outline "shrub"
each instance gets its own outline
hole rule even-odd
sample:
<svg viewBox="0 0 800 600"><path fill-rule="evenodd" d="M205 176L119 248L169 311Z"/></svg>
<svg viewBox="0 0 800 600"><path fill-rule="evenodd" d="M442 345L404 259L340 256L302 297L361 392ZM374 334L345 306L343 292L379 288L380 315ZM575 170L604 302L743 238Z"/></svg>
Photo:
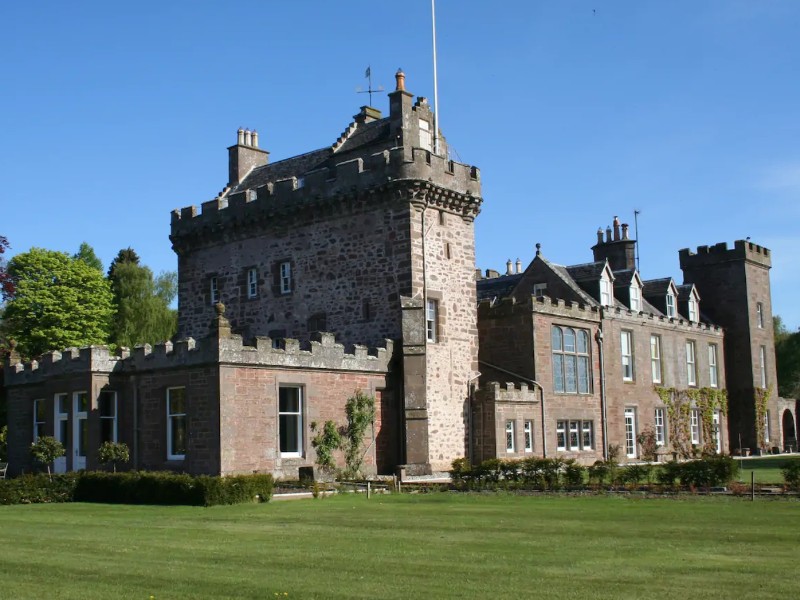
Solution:
<svg viewBox="0 0 800 600"><path fill-rule="evenodd" d="M648 465L631 464L623 468L620 473L620 478L623 483L635 485L641 483L645 480L649 480L650 476L650 466Z"/></svg>
<svg viewBox="0 0 800 600"><path fill-rule="evenodd" d="M715 455L681 464L679 477L683 485L688 486L705 488L727 484L735 478L737 467L736 463L730 456Z"/></svg>
<svg viewBox="0 0 800 600"><path fill-rule="evenodd" d="M641 448L641 455L644 460L650 462L655 462L658 457L658 446L656 433L652 426L646 425L642 430L637 437L637 441Z"/></svg>
<svg viewBox="0 0 800 600"><path fill-rule="evenodd" d="M495 484L499 481L502 473L502 459L492 458L481 463L476 470L476 475L479 483L486 484L486 483Z"/></svg>
<svg viewBox="0 0 800 600"><path fill-rule="evenodd" d="M50 476L45 474L29 475L23 475L14 479L0 480L0 504L58 503L63 502L69 502L73 500L78 474L74 473L58 474Z"/></svg>
<svg viewBox="0 0 800 600"><path fill-rule="evenodd" d="M659 484L670 487L674 487L681 471L681 464L676 461L672 460L661 465L657 473L656 478Z"/></svg>
<svg viewBox="0 0 800 600"><path fill-rule="evenodd" d="M503 480L513 482L519 481L521 478L521 461L517 460L503 460L500 464L500 474Z"/></svg>
<svg viewBox="0 0 800 600"><path fill-rule="evenodd" d="M786 484L789 488L800 492L800 461L791 461L781 470Z"/></svg>
<svg viewBox="0 0 800 600"><path fill-rule="evenodd" d="M450 473L452 482L457 485L466 485L472 480L472 467L468 458L462 458L454 459L451 464L451 469Z"/></svg>
<svg viewBox="0 0 800 600"><path fill-rule="evenodd" d="M608 463L602 460L598 460L588 468L589 483L593 482L600 486L604 484L609 475L610 471Z"/></svg>
<svg viewBox="0 0 800 600"><path fill-rule="evenodd" d="M55 459L65 455L65 451L62 443L50 436L41 436L31 445L30 450L31 455L35 461L47 467L48 474L51 474L50 465Z"/></svg>
<svg viewBox="0 0 800 600"><path fill-rule="evenodd" d="M530 458L526 458L521 461L521 473L523 481L528 485L538 488L544 489L545 485L543 466L542 463L543 459L531 457Z"/></svg>
<svg viewBox="0 0 800 600"><path fill-rule="evenodd" d="M98 448L98 461L104 465L113 464L113 471L116 472L117 463L127 463L130 459L130 455L128 447L125 443L118 443L106 441Z"/></svg>
<svg viewBox="0 0 800 600"><path fill-rule="evenodd" d="M7 461L7 426L3 426L0 430L0 462L4 462Z"/></svg>
<svg viewBox="0 0 800 600"><path fill-rule="evenodd" d="M586 472L586 468L578 463L575 459L567 459L564 463L563 473L566 485L573 487L581 486L583 484L584 474Z"/></svg>

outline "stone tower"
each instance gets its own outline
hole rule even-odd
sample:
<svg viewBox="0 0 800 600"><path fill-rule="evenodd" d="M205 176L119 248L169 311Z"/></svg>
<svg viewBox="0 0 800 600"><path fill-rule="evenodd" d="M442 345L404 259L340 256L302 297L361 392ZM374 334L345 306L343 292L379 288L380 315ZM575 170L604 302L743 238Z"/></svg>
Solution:
<svg viewBox="0 0 800 600"><path fill-rule="evenodd" d="M197 207L183 208L172 213L171 239L179 261L179 336L207 336L216 301L224 302L232 329L247 337L268 336L278 345L283 337L306 338L318 331L332 332L343 343L377 345L386 338L398 341L403 354L397 358L395 396L399 429L397 443L398 463L407 464L407 474L445 469L454 458L465 455L466 398L477 370L476 300L474 282L474 220L482 204L479 169L449 160L446 143L433 128L434 118L426 99L405 91L405 75L398 70L396 90L389 94L390 114L386 118L375 108L365 106L332 145L271 164L253 132L239 131L237 144L229 148L229 183L216 198Z"/></svg>
<svg viewBox="0 0 800 600"><path fill-rule="evenodd" d="M772 263L769 249L738 239L730 250L726 243L698 247L696 254L688 249L680 250L679 257L685 283L693 283L699 292L701 312L725 330L724 343L726 382L729 398L729 425L731 450L738 449L740 434L742 447L758 448L760 440L764 446L778 445L778 412L776 408L777 386L769 272ZM764 395L764 388L770 391L765 413L756 400ZM758 427L768 438L760 438Z"/></svg>

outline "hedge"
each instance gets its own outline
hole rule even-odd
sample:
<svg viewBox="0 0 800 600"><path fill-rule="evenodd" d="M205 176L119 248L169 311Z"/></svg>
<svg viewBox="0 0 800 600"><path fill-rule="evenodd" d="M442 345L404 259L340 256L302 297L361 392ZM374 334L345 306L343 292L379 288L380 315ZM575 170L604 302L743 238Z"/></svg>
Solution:
<svg viewBox="0 0 800 600"><path fill-rule="evenodd" d="M266 502L271 498L274 484L273 476L266 474L259 474L224 477L196 476L166 472L126 472L120 473L98 472L81 472L55 475L50 478L45 474L24 475L14 479L0 480L0 504L16 504L54 502L94 502L124 504L183 505L207 506L242 503L255 501Z"/></svg>

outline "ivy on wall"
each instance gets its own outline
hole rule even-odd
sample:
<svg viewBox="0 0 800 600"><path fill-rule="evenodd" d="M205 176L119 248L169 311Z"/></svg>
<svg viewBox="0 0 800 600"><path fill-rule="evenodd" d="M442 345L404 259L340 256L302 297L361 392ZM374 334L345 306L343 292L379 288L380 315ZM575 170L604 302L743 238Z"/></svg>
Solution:
<svg viewBox="0 0 800 600"><path fill-rule="evenodd" d="M759 448L766 449L766 438L765 440L766 429L764 424L767 413L768 402L773 390L773 385L763 388L754 388L756 429L757 437L757 444Z"/></svg>
<svg viewBox="0 0 800 600"><path fill-rule="evenodd" d="M689 458L695 455L695 449L691 441L691 408L697 408L703 443L702 452L708 454L712 454L716 452L714 437L714 415L717 410L727 417L728 405L727 391L723 389L705 387L681 390L676 388L668 388L655 386L655 390L662 402L666 406L670 429L670 442L673 452L677 453L681 458Z"/></svg>

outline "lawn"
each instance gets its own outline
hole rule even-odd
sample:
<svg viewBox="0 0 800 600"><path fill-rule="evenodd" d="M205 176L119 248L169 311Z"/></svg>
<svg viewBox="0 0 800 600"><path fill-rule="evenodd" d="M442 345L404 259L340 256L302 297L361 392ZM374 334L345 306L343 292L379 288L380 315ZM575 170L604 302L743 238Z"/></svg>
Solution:
<svg viewBox="0 0 800 600"><path fill-rule="evenodd" d="M781 471L788 463L800 461L800 456L796 455L776 455L753 458L735 459L740 466L739 477L739 481L746 483L750 483L751 479L751 471L755 473L755 481L758 483L782 485L785 481Z"/></svg>
<svg viewBox="0 0 800 600"><path fill-rule="evenodd" d="M0 506L0 597L12 599L68 598L99 599L266 598L489 598L768 598L795 597L799 589L796 576L800 504L795 500L758 500L754 503L740 498L639 499L620 497L542 497L537 496L434 494L366 497L347 495L326 499L214 508L121 506L84 504Z"/></svg>

